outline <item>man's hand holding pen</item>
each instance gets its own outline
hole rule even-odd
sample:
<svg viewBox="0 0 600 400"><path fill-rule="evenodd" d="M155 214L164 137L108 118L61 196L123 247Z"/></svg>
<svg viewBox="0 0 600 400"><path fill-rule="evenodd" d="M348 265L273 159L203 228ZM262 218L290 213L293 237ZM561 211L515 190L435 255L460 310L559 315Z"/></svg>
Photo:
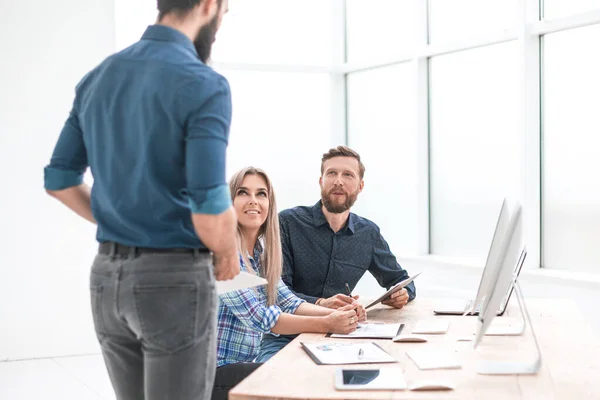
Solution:
<svg viewBox="0 0 600 400"><path fill-rule="evenodd" d="M348 283L345 283L345 286L348 297L352 298L354 302L355 303L359 305L356 309L356 313L358 318L359 323L360 322L366 321L367 318L366 311L363 306L359 304L357 300L359 296L358 295L354 296L353 297Z"/></svg>
<svg viewBox="0 0 600 400"><path fill-rule="evenodd" d="M327 298L318 298L315 304L320 306L329 308L334 309L338 309L344 307L348 305L356 305L355 309L357 321L361 322L366 321L367 317L367 313L363 306L359 304L357 300L360 297L357 295L352 295L348 284L346 283L346 294L337 294L331 297Z"/></svg>

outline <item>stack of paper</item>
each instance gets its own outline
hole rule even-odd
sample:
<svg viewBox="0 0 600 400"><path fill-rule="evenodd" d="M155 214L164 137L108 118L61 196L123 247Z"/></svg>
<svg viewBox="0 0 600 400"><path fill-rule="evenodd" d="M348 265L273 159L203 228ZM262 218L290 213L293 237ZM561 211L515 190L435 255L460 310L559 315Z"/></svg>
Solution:
<svg viewBox="0 0 600 400"><path fill-rule="evenodd" d="M415 325L412 331L413 334L442 334L447 332L449 327L449 321L445 319L428 319L424 320L419 320Z"/></svg>
<svg viewBox="0 0 600 400"><path fill-rule="evenodd" d="M407 356L416 364L418 368L422 370L433 369L461 369L461 363L456 356L454 352L441 349L417 349L417 350L406 351Z"/></svg>
<svg viewBox="0 0 600 400"><path fill-rule="evenodd" d="M216 281L216 287L218 295L225 293L244 289L261 285L265 285L269 282L267 280L256 275L243 271L242 271L231 280L220 281Z"/></svg>

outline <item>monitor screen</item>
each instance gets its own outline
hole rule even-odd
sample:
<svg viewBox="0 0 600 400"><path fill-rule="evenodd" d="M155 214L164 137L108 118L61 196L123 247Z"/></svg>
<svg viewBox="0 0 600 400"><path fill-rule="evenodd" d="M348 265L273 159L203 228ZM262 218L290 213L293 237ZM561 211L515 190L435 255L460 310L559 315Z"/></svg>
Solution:
<svg viewBox="0 0 600 400"><path fill-rule="evenodd" d="M499 259L499 267L492 279L492 289L489 297L485 298L479 313L476 335L474 343L474 348L478 345L490 324L492 320L496 317L498 311L501 307L502 301L506 296L506 292L513 278L515 270L523 245L522 212L521 206L517 205L514 213L511 218L508 233L502 247L502 252Z"/></svg>
<svg viewBox="0 0 600 400"><path fill-rule="evenodd" d="M489 298L492 288L492 284L500 264L499 260L502 250L502 246L506 237L510 219L509 209L507 199L505 198L502 203L496 226L488 254L486 262L481 278L477 294L475 299L472 303L470 312L481 306L481 304L485 298Z"/></svg>

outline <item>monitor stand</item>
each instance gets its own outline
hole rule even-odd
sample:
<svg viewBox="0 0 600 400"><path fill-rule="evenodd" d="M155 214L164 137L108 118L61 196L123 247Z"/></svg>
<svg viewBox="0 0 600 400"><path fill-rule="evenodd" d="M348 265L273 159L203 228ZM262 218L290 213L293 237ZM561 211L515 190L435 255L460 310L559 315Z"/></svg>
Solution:
<svg viewBox="0 0 600 400"><path fill-rule="evenodd" d="M521 307L520 319L513 324L506 326L501 325L497 326L492 325L488 327L487 332L486 330L485 335L490 336L518 336L523 334L525 330L526 321ZM511 283L513 291L515 286L518 281L518 276L515 276ZM518 304L521 306L521 303Z"/></svg>
<svg viewBox="0 0 600 400"><path fill-rule="evenodd" d="M477 361L475 367L477 373L485 375L509 375L536 374L539 370L541 366L542 358L540 349L529 314L526 307L524 298L517 279L514 279L513 282L523 322L523 332L526 322L529 326L535 343L536 351L536 359L532 362L505 361L485 360Z"/></svg>

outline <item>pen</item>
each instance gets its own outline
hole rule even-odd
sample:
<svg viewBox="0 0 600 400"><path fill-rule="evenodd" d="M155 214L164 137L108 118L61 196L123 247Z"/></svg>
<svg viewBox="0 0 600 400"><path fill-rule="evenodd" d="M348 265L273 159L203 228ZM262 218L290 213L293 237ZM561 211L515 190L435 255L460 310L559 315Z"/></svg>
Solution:
<svg viewBox="0 0 600 400"><path fill-rule="evenodd" d="M349 287L348 283L345 283L346 291L348 296L352 297L351 291Z"/></svg>
<svg viewBox="0 0 600 400"><path fill-rule="evenodd" d="M358 359L362 359L364 355L364 352L362 348L359 348L358 355Z"/></svg>

